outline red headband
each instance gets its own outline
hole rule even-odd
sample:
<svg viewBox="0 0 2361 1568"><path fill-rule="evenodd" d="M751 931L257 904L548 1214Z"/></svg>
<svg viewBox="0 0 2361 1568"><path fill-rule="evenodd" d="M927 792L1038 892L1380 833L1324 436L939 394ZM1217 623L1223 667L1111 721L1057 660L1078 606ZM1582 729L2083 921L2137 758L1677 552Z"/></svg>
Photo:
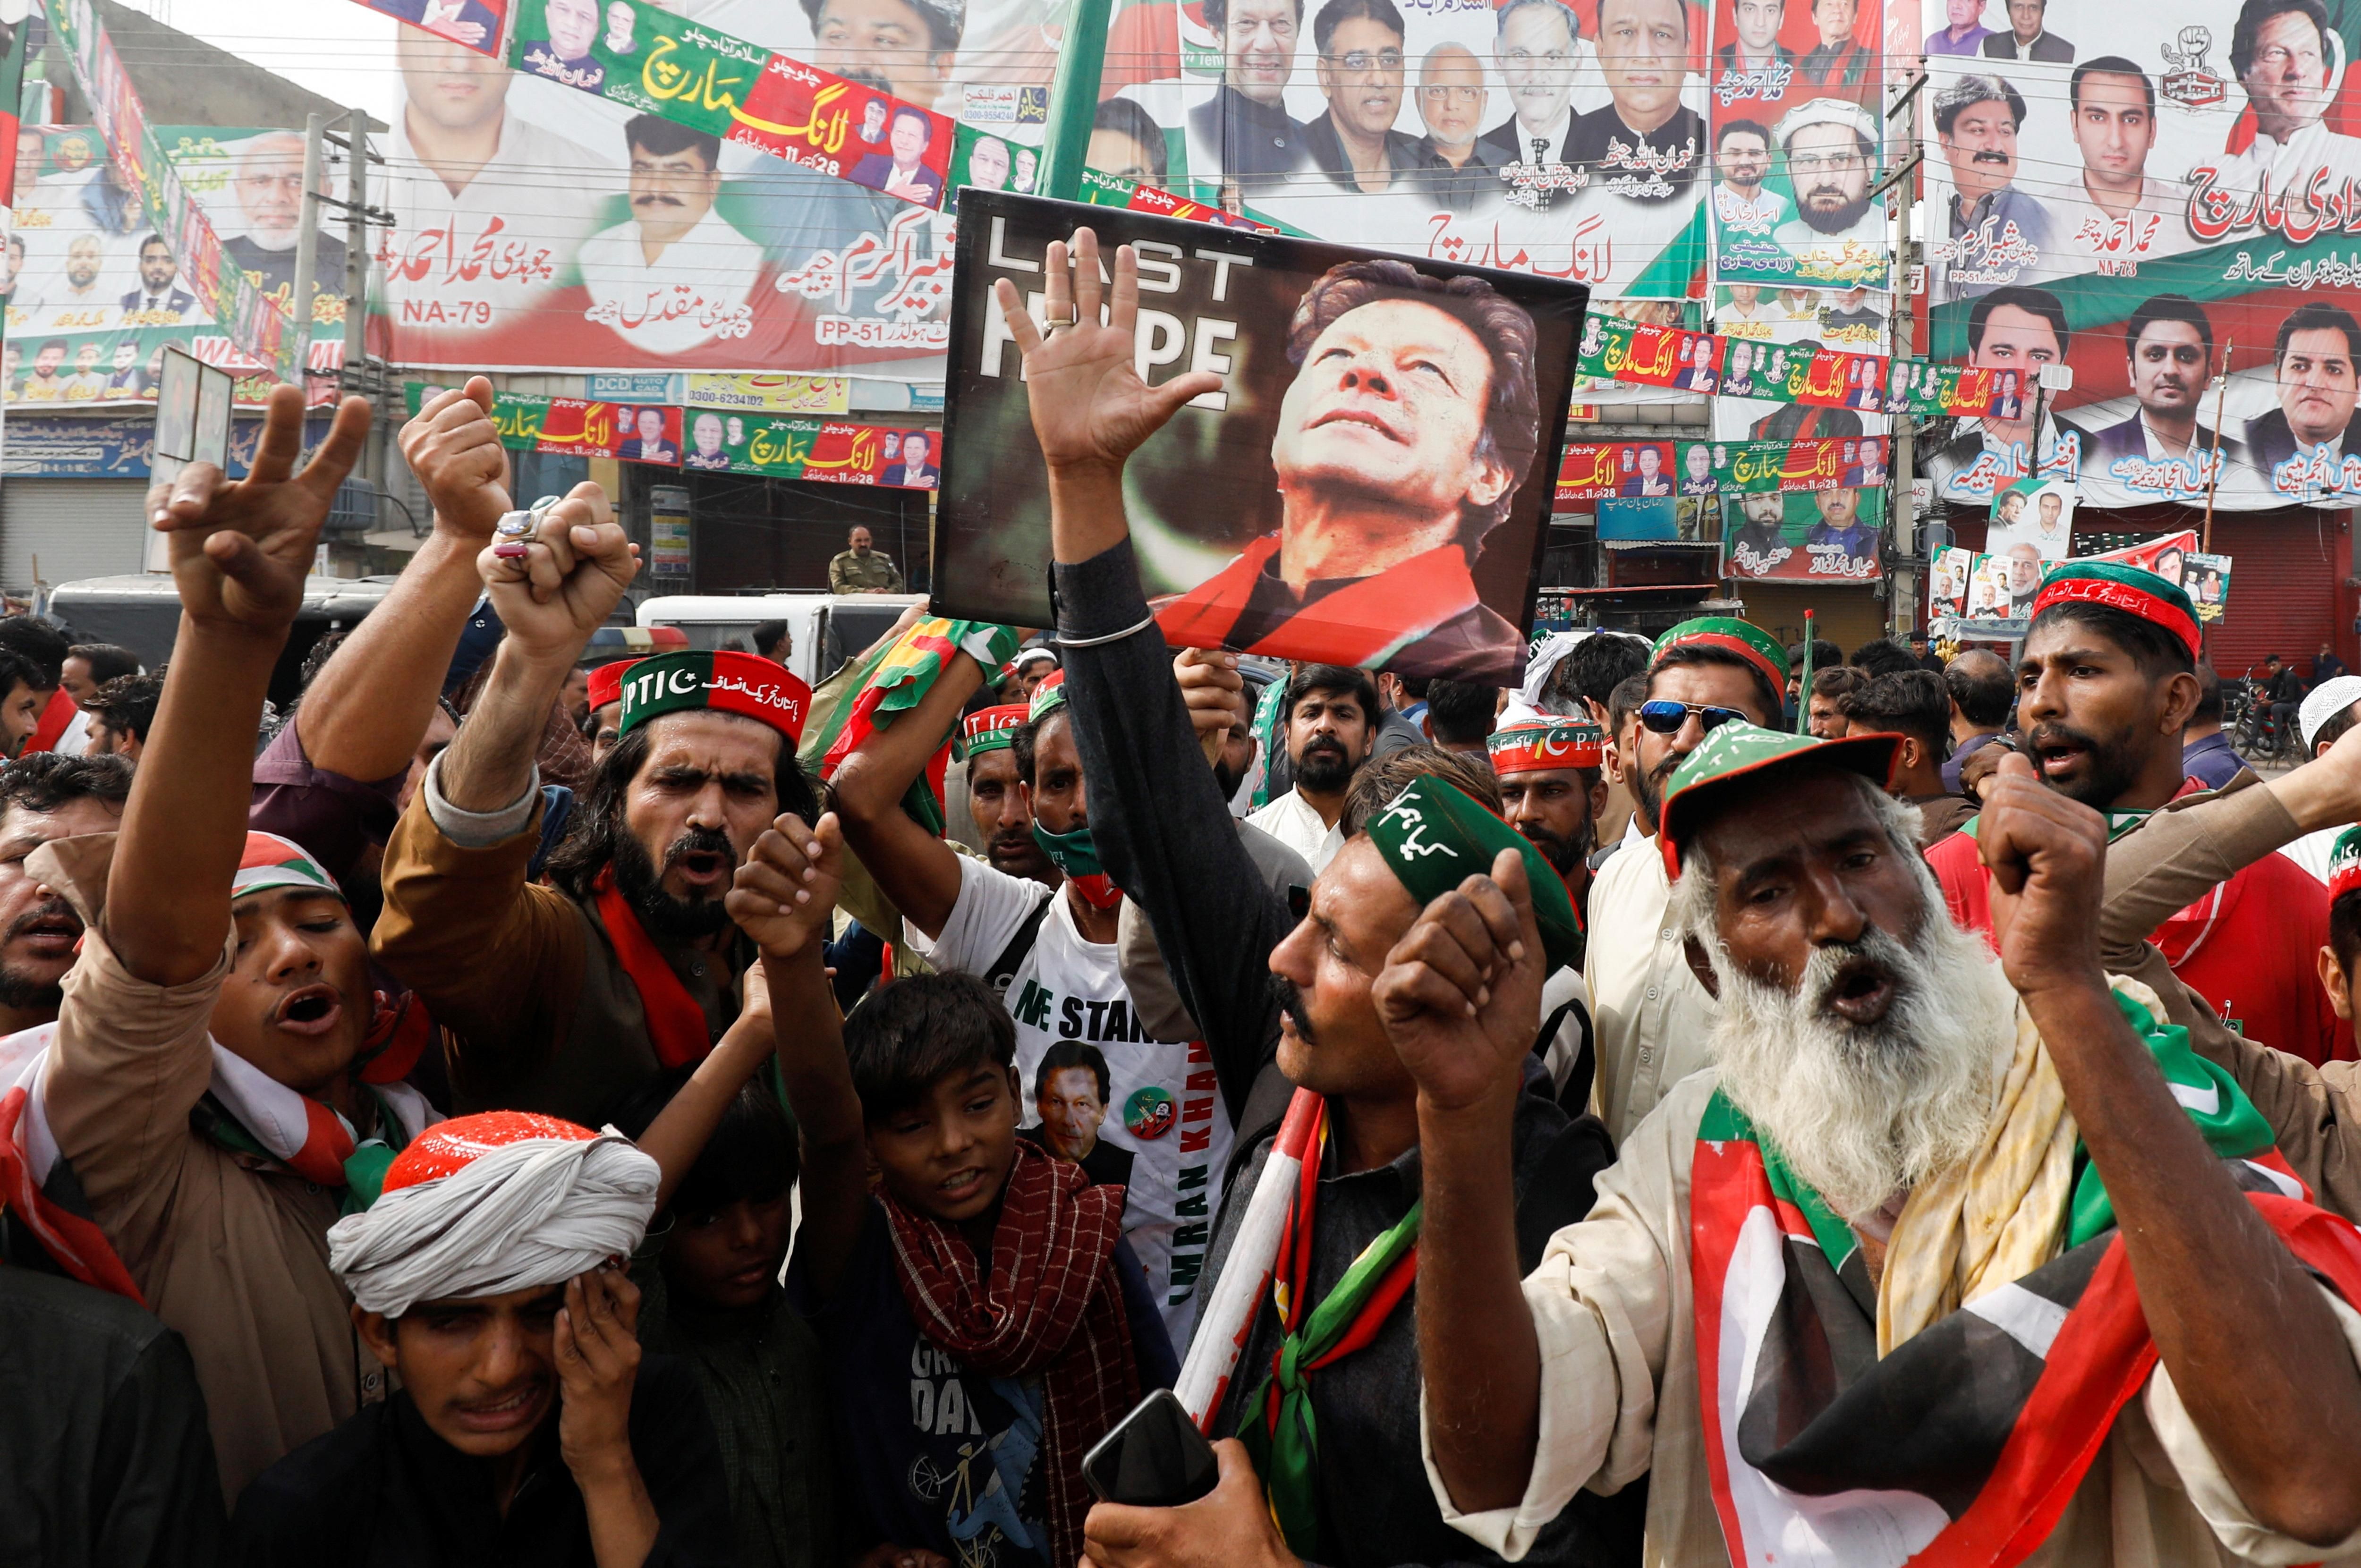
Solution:
<svg viewBox="0 0 2361 1568"><path fill-rule="evenodd" d="M620 700L620 685L623 674L640 661L636 658L618 661L602 665L589 672L588 690L588 707L593 711Z"/></svg>
<svg viewBox="0 0 2361 1568"><path fill-rule="evenodd" d="M2034 601L2033 615L2037 616L2053 604L2064 602L2091 603L2122 611L2169 631L2184 643L2193 660L2201 656L2202 640L2198 621L2161 597L2125 583L2093 576L2054 576L2040 588Z"/></svg>

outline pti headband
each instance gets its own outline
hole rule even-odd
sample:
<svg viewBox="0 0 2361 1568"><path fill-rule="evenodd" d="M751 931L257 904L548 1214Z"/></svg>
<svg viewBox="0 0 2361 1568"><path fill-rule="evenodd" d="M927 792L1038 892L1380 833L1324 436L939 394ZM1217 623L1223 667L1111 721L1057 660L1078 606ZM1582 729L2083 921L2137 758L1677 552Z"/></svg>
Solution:
<svg viewBox="0 0 2361 1568"><path fill-rule="evenodd" d="M1367 835L1402 884L1421 906L1457 888L1468 875L1488 875L1499 850L1515 850L1523 861L1548 966L1553 971L1574 961L1580 928L1563 879L1550 867L1532 843L1466 793L1433 774L1416 777L1367 825Z"/></svg>
<svg viewBox="0 0 2361 1568"><path fill-rule="evenodd" d="M1031 696L1027 722L1037 723L1057 708L1068 705L1067 694L1064 689L1065 672L1060 668L1046 677L1036 688Z"/></svg>
<svg viewBox="0 0 2361 1568"><path fill-rule="evenodd" d="M620 700L620 684L624 673L642 661L635 658L613 662L598 667L589 673L588 689L588 706L592 712Z"/></svg>
<svg viewBox="0 0 2361 1568"><path fill-rule="evenodd" d="M1555 719L1545 722L1521 724L1495 731L1486 741L1495 775L1569 768L1595 768L1602 765L1603 732L1588 720Z"/></svg>
<svg viewBox="0 0 2361 1568"><path fill-rule="evenodd" d="M2199 623L2191 602L2182 589L2155 573L2110 562L2092 561L2062 565L2045 579L2034 600L2033 614L2036 618L2056 604L2088 603L2122 611L2167 630L2184 645L2193 661L2201 655L2202 644Z"/></svg>
<svg viewBox="0 0 2361 1568"><path fill-rule="evenodd" d="M272 888L290 887L309 889L344 899L340 885L304 849L285 838L264 832L249 831L232 888L233 900Z"/></svg>
<svg viewBox="0 0 2361 1568"><path fill-rule="evenodd" d="M1737 618L1706 617L1684 621L1668 630L1653 646L1649 667L1652 674L1662 663L1668 653L1680 647L1709 647L1731 653L1763 674L1776 693L1784 690L1790 674L1784 647L1758 627Z"/></svg>
<svg viewBox="0 0 2361 1568"><path fill-rule="evenodd" d="M2335 842L2329 860L2328 894L2332 905L2348 893L2361 892L2361 827L2345 829Z"/></svg>
<svg viewBox="0 0 2361 1568"><path fill-rule="evenodd" d="M1028 721L1028 710L1024 704L1008 704L983 708L969 716L963 723L961 732L963 757L971 759L983 752L1013 746L1016 731Z"/></svg>
<svg viewBox="0 0 2361 1568"><path fill-rule="evenodd" d="M621 676L620 733L625 734L650 719L672 712L704 710L733 713L763 721L786 737L791 747L798 743L809 713L810 686L774 662L751 654L724 651L691 651L658 655L637 662Z"/></svg>
<svg viewBox="0 0 2361 1568"><path fill-rule="evenodd" d="M1682 851L1707 795L1718 786L1748 775L1763 775L1799 762L1832 766L1858 773L1883 789L1888 786L1902 737L1888 733L1855 735L1833 741L1791 734L1734 720L1708 730L1702 742L1676 767L1666 785L1661 813L1660 846L1669 877L1678 880ZM1758 787L1768 779L1759 776L1749 781Z"/></svg>

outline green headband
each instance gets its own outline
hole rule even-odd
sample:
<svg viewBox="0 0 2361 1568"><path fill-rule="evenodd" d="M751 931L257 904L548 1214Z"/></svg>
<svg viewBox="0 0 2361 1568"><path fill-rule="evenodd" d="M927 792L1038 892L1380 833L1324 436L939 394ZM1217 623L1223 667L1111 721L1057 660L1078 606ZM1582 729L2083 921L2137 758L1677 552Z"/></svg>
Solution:
<svg viewBox="0 0 2361 1568"><path fill-rule="evenodd" d="M1549 968L1553 970L1573 962L1580 929L1565 883L1529 840L1466 793L1433 774L1414 778L1387 807L1367 822L1366 833L1411 895L1422 906L1455 888L1469 875L1489 874L1496 856L1502 850L1516 850L1523 861Z"/></svg>
<svg viewBox="0 0 2361 1568"><path fill-rule="evenodd" d="M1760 628L1745 620L1726 617L1703 617L1679 623L1665 632L1653 647L1649 668L1653 672L1674 649L1691 646L1711 647L1733 654L1765 675L1774 693L1784 692L1790 673L1784 647Z"/></svg>
<svg viewBox="0 0 2361 1568"><path fill-rule="evenodd" d="M1862 734L1831 741L1765 729L1733 720L1707 732L1703 741L1677 766L1666 784L1661 814L1660 845L1668 875L1676 881L1681 872L1680 857L1705 800L1721 785L1744 776L1758 794L1771 773L1797 762L1830 766L1859 773L1883 789L1887 786L1902 737L1888 733Z"/></svg>

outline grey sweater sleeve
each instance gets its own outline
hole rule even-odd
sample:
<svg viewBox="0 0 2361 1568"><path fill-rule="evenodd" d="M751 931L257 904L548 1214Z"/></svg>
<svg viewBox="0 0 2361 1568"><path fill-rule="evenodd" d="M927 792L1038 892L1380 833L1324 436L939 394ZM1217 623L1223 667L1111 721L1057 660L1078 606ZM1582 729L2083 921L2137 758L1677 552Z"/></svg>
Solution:
<svg viewBox="0 0 2361 1568"><path fill-rule="evenodd" d="M1104 869L1146 912L1182 1002L1202 1026L1228 1109L1235 1120L1275 1046L1279 1017L1268 980L1268 957L1291 924L1282 899L1271 891L1246 850L1200 748L1171 670L1171 654L1154 623L1104 644L1062 650L1094 846ZM1086 640L1123 632L1149 616L1129 541L1082 564L1055 566L1055 590L1060 636Z"/></svg>

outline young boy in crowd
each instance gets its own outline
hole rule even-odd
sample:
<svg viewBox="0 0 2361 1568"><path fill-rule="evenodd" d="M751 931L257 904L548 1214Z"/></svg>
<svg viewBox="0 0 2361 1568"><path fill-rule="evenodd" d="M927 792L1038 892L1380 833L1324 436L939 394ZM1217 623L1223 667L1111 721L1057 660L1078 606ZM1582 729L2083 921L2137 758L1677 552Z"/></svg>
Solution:
<svg viewBox="0 0 2361 1568"><path fill-rule="evenodd" d="M796 1132L770 1081L753 1077L775 1048L770 1008L758 965L740 1019L675 1093L674 1078L632 1096L612 1120L664 1168L660 1211L633 1276L642 1292L637 1332L644 1351L681 1358L695 1371L720 1443L741 1568L837 1568L840 1562L823 1373L817 1337L789 1304L780 1281L793 1226L792 1192L799 1169Z"/></svg>
<svg viewBox="0 0 2361 1568"><path fill-rule="evenodd" d="M929 1552L950 1561L1065 1568L1078 1560L1087 1504L1081 1458L1150 1388L1170 1384L1178 1370L1139 1262L1120 1237L1122 1190L1091 1184L1082 1169L1020 1138L1015 1024L981 981L964 975L905 979L871 995L839 1036L829 1009L792 1006L779 989L787 965L816 973L843 861L840 829L832 813L810 829L787 814L758 839L728 899L731 917L760 947L781 1020L777 1047L791 1108L803 1133L802 1218L787 1286L827 1352L858 1545L891 1542L893 1556Z"/></svg>
<svg viewBox="0 0 2361 1568"><path fill-rule="evenodd" d="M676 1361L642 1354L633 1334L639 1293L613 1261L639 1245L658 1195L657 1163L623 1138L533 1113L489 1112L444 1123L415 1138L387 1171L384 1196L368 1212L341 1220L328 1236L329 1264L353 1296L352 1320L374 1356L400 1378L399 1392L286 1456L244 1493L233 1521L232 1561L259 1568L357 1562L402 1568L479 1562L512 1568L719 1568L737 1561L720 1460L695 1380Z"/></svg>

